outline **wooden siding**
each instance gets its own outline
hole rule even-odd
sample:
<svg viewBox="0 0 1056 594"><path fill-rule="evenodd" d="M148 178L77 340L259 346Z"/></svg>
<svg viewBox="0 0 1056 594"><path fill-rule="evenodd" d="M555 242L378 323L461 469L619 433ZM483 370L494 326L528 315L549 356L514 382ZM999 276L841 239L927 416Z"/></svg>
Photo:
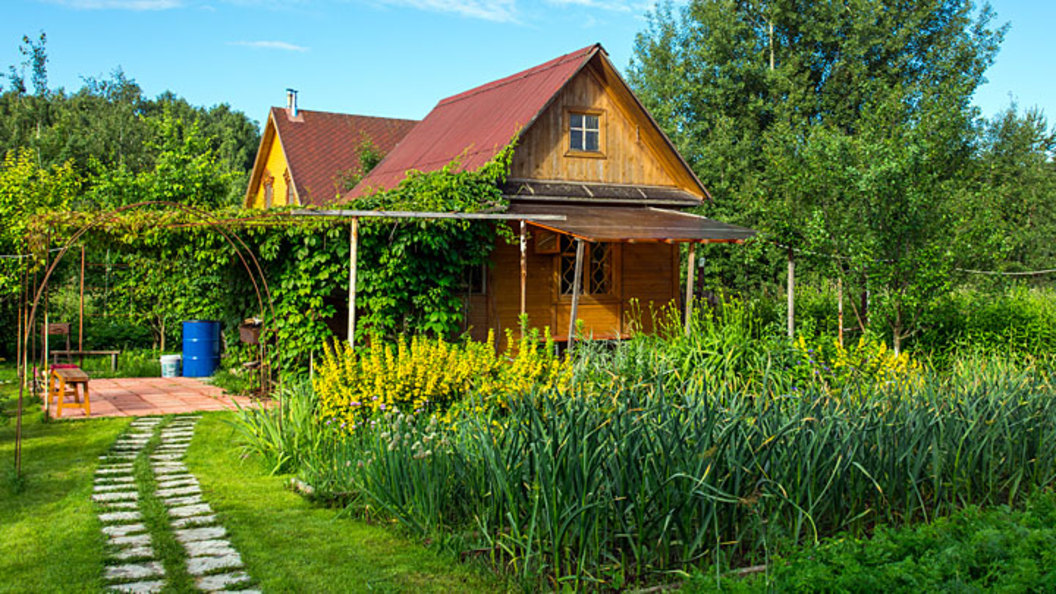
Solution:
<svg viewBox="0 0 1056 594"><path fill-rule="evenodd" d="M678 254L676 245L651 243L647 244L612 244L617 268L614 275L615 289L613 295L598 297L583 295L580 300L578 318L583 321L586 334L597 339L627 338L632 328L630 317L636 317L641 329L649 333L653 328L651 312L677 301L678 289ZM517 329L520 310L519 247L500 240L492 253L493 267L489 269L487 296L471 297L467 317L474 339L485 339L488 329L494 330L500 347L504 344L505 329ZM530 326L538 328L549 327L552 336L559 340L566 340L571 306L571 297L558 295L558 256L534 254L534 234L530 234L528 249L527 308Z"/></svg>
<svg viewBox="0 0 1056 594"><path fill-rule="evenodd" d="M653 124L631 99L630 103L609 84L605 83L606 73L596 63L592 63L569 82L524 134L516 149L511 169L511 178L680 187L698 196L701 191L683 171L681 176L660 156L670 150L660 144L665 142L656 132ZM600 153L569 152L569 112L601 113Z"/></svg>

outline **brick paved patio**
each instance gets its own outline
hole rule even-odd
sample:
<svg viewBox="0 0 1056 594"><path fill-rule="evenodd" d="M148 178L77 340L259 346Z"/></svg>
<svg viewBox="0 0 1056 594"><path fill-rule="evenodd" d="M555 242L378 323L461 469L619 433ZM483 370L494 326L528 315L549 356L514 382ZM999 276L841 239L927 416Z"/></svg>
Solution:
<svg viewBox="0 0 1056 594"><path fill-rule="evenodd" d="M235 410L235 402L244 407L252 403L249 398L228 395L221 389L194 378L134 378L92 379L89 384L91 417L137 416L179 414L202 411ZM79 408L64 408L62 418L84 418L84 412ZM56 407L53 401L49 414L54 418ZM67 397L67 402L73 402L73 397Z"/></svg>

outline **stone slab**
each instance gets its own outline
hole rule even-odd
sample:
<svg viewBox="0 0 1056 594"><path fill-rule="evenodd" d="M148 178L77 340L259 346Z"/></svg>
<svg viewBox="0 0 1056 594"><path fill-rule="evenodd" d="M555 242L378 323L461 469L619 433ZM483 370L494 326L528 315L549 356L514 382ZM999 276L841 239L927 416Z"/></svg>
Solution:
<svg viewBox="0 0 1056 594"><path fill-rule="evenodd" d="M205 591L220 591L246 582L250 580L249 574L240 571L241 572L225 573L201 577L196 580L196 584L199 589Z"/></svg>
<svg viewBox="0 0 1056 594"><path fill-rule="evenodd" d="M171 453L164 453L160 454L153 454L150 456L151 460L158 461L174 461L179 460L183 458L183 454Z"/></svg>
<svg viewBox="0 0 1056 594"><path fill-rule="evenodd" d="M116 592L120 592L136 594L150 594L162 592L166 584L165 580L154 580L152 581L140 581L111 586L109 591Z"/></svg>
<svg viewBox="0 0 1056 594"><path fill-rule="evenodd" d="M141 532L145 532L147 530L144 524L140 523L136 523L134 524L115 525L105 526L102 529L103 533L108 536L124 536L130 534Z"/></svg>
<svg viewBox="0 0 1056 594"><path fill-rule="evenodd" d="M155 494L159 497L163 498L187 495L193 495L200 494L201 490L200 486L192 484L170 488L158 489Z"/></svg>
<svg viewBox="0 0 1056 594"><path fill-rule="evenodd" d="M112 554L109 558L116 560L127 561L143 559L144 560L152 560L155 556L155 552L151 546L132 546L123 548Z"/></svg>
<svg viewBox="0 0 1056 594"><path fill-rule="evenodd" d="M101 475L132 475L132 470L131 465L128 465L128 468L118 467L102 467L97 469L96 474Z"/></svg>
<svg viewBox="0 0 1056 594"><path fill-rule="evenodd" d="M176 530L174 533L176 540L182 543L186 543L200 541L218 539L226 536L226 531L224 527L220 526L212 526L208 527L194 528L180 530Z"/></svg>
<svg viewBox="0 0 1056 594"><path fill-rule="evenodd" d="M200 495L186 495L188 496L175 497L164 499L164 502L167 507L179 507L195 505L204 503Z"/></svg>
<svg viewBox="0 0 1056 594"><path fill-rule="evenodd" d="M136 480L131 476L120 476L113 475L109 476L102 476L95 479L95 485L112 484L132 483Z"/></svg>
<svg viewBox="0 0 1056 594"><path fill-rule="evenodd" d="M203 557L207 556L220 557L237 556L238 554L229 541L222 539L214 539L210 540L194 541L183 544L189 557Z"/></svg>
<svg viewBox="0 0 1056 594"><path fill-rule="evenodd" d="M171 488L180 486L191 485L197 486L198 482L196 478L190 475L186 475L179 477L170 477L164 480L159 480L156 485L160 488Z"/></svg>
<svg viewBox="0 0 1056 594"><path fill-rule="evenodd" d="M243 565L239 554L235 554L216 557L211 556L207 557L191 557L187 559L187 565L188 573L194 576L199 576L225 569L241 569Z"/></svg>
<svg viewBox="0 0 1056 594"><path fill-rule="evenodd" d="M101 523L107 524L122 523L138 521L142 519L140 512L136 511L116 511L114 512L109 512L98 515Z"/></svg>
<svg viewBox="0 0 1056 594"><path fill-rule="evenodd" d="M98 504L110 510L136 510L138 506L137 502L131 501L105 501Z"/></svg>
<svg viewBox="0 0 1056 594"><path fill-rule="evenodd" d="M137 534L117 536L113 536L108 540L108 544L114 546L143 546L151 544L151 536L147 533L143 533L141 534Z"/></svg>
<svg viewBox="0 0 1056 594"><path fill-rule="evenodd" d="M117 491L98 493L92 495L92 500L98 502L129 500L138 500L139 496L138 492L125 490L126 491Z"/></svg>
<svg viewBox="0 0 1056 594"><path fill-rule="evenodd" d="M126 491L136 487L130 482L114 483L96 483L93 487L93 492L96 493L112 492L117 491Z"/></svg>
<svg viewBox="0 0 1056 594"><path fill-rule="evenodd" d="M170 508L168 511L169 515L174 518L183 518L198 515L211 514L212 510L208 504L202 503L203 504L190 505Z"/></svg>
<svg viewBox="0 0 1056 594"><path fill-rule="evenodd" d="M197 526L210 526L216 524L218 520L216 516L212 514L204 514L175 519L171 522L172 527L176 529L180 529Z"/></svg>
<svg viewBox="0 0 1056 594"><path fill-rule="evenodd" d="M139 563L132 563L107 567L105 569L105 578L110 581L127 580L138 580L147 578L164 576L165 572L161 563L156 561Z"/></svg>

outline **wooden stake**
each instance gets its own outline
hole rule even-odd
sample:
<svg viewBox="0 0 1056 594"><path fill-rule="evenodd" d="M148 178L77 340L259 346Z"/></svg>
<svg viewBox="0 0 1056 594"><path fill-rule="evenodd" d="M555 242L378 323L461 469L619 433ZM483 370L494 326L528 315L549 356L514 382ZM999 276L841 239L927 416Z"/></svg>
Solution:
<svg viewBox="0 0 1056 594"><path fill-rule="evenodd" d="M837 278L838 306L838 337L839 345L842 349L844 345L844 320L843 297L843 289L842 276Z"/></svg>
<svg viewBox="0 0 1056 594"><path fill-rule="evenodd" d="M582 266L584 247L584 240L576 238L576 255L574 271L574 277L571 308L567 344L567 349L570 351L573 345L576 323L576 318L578 314L578 305L581 286Z"/></svg>
<svg viewBox="0 0 1056 594"><path fill-rule="evenodd" d="M693 308L694 284L694 275L696 263L696 243L690 243L689 248L687 264L687 271L685 301L685 333L688 337L690 333Z"/></svg>
<svg viewBox="0 0 1056 594"><path fill-rule="evenodd" d="M792 247L789 245L787 253L788 268L787 291L787 303L788 307L787 320L787 334L790 339L794 338L794 302L795 266Z"/></svg>
<svg viewBox="0 0 1056 594"><path fill-rule="evenodd" d="M85 248L82 244L81 249L81 261L80 284L79 322L78 346L78 350L83 351L84 310L85 271Z"/></svg>
<svg viewBox="0 0 1056 594"><path fill-rule="evenodd" d="M347 330L348 334L347 339L350 348L354 348L355 328L356 277L359 227L359 219L354 217L351 221L350 232L349 280L348 299L348 325Z"/></svg>
<svg viewBox="0 0 1056 594"><path fill-rule="evenodd" d="M523 318L526 314L526 293L527 271L527 226L526 221L520 220L520 316Z"/></svg>

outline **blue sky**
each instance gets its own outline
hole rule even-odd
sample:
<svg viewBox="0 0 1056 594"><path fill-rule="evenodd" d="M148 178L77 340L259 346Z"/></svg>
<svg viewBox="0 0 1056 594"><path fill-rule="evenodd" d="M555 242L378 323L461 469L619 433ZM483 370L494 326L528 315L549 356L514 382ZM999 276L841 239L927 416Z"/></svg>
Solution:
<svg viewBox="0 0 1056 594"><path fill-rule="evenodd" d="M302 108L394 117L422 118L439 99L598 41L603 44L618 67L625 70L632 53L635 34L646 25L644 15L653 3L644 0L5 0L4 18L0 22L0 67L21 62L17 47L23 34L48 33L50 85L79 89L82 76L105 76L119 66L151 96L170 89L198 106L227 103L260 122L270 106L283 104L285 87L298 88ZM1051 0L992 0L999 22L1012 25L997 61L987 75L990 82L977 93L976 102L988 117L1005 108L1013 96L1021 108L1039 106L1056 123L1056 62L1053 58L1052 27L1056 20L1056 3Z"/></svg>

